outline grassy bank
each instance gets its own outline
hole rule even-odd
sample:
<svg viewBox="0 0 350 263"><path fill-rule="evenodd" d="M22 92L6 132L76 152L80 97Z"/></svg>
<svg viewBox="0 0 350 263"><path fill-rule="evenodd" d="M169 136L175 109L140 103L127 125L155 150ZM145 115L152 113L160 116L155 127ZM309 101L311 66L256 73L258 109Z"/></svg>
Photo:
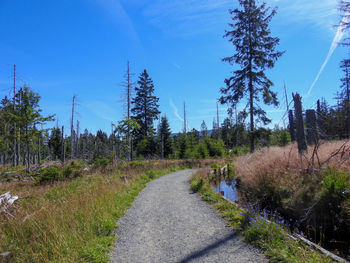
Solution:
<svg viewBox="0 0 350 263"><path fill-rule="evenodd" d="M274 147L262 149L254 153L239 157L234 162L236 176L240 183L240 189L245 200L262 210L277 211L284 218L291 222L291 227L298 229L314 242L343 257L349 256L350 232L350 141L336 141L334 142L323 142L316 147L309 147L308 152L301 156L298 153L296 144L283 147Z"/></svg>
<svg viewBox="0 0 350 263"><path fill-rule="evenodd" d="M227 201L214 191L213 191L209 181L208 173L206 170L202 170L194 175L191 180L191 187L194 192L199 192L203 199L212 205L217 210L220 215L228 221L228 225L242 233L242 235L246 241L261 248L264 253L268 256L271 262L326 262L334 262L329 258L311 249L303 243L290 237L286 228L278 215L270 216L264 219L253 210L250 211L244 210L238 205Z"/></svg>
<svg viewBox="0 0 350 263"><path fill-rule="evenodd" d="M61 181L49 184L28 183L18 182L0 183L0 194L9 191L13 194L19 195L20 199L16 204L16 208L13 218L0 213L0 252L10 251L12 255L11 262L108 262L108 254L115 239L114 231L117 219L121 217L131 205L134 199L145 186L147 182L160 176L185 167L188 163L176 161L154 162L135 162L127 164L122 164L118 167L103 167L95 170L90 174L74 179Z"/></svg>

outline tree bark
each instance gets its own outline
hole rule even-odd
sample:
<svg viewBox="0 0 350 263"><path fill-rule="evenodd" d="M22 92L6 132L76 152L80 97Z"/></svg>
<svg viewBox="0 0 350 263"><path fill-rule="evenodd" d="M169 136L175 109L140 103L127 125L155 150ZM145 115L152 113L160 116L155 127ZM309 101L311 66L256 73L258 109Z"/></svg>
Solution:
<svg viewBox="0 0 350 263"><path fill-rule="evenodd" d="M289 110L289 130L291 138L291 141L294 142L295 140L295 129L294 124L293 111L291 110Z"/></svg>
<svg viewBox="0 0 350 263"><path fill-rule="evenodd" d="M307 150L307 147L305 139L304 122L303 123L302 109L301 98L299 94L297 92L295 95L293 94L294 105L295 109L296 125L296 133L297 137L298 149L300 154Z"/></svg>
<svg viewBox="0 0 350 263"><path fill-rule="evenodd" d="M306 119L307 135L306 137L308 146L309 145L313 145L317 143L318 139L318 134L316 121L316 117L315 110L311 109L307 110L306 111Z"/></svg>

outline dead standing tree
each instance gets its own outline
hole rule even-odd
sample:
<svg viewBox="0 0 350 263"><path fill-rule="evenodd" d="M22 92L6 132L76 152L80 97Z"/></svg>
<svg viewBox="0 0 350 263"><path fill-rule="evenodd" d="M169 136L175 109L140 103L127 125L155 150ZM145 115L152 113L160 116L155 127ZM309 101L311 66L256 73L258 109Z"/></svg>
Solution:
<svg viewBox="0 0 350 263"><path fill-rule="evenodd" d="M130 63L128 60L127 64L127 68L126 72L124 76L125 81L121 83L121 86L125 87L125 90L123 96L124 97L122 101L120 101L124 103L126 119L128 124L127 138L127 153L126 153L128 161L132 161L132 146L131 129L130 125L129 125L131 109L131 101L134 90L135 84L132 80L132 77L135 75L130 72Z"/></svg>
<svg viewBox="0 0 350 263"><path fill-rule="evenodd" d="M317 143L318 139L318 134L316 120L316 115L315 110L311 109L307 109L309 110L306 110L306 119L307 135L306 137L308 146L309 145L314 145Z"/></svg>
<svg viewBox="0 0 350 263"><path fill-rule="evenodd" d="M289 110L289 116L288 114L289 120L289 130L291 138L291 141L294 142L295 142L295 127L294 122L293 111L291 110Z"/></svg>
<svg viewBox="0 0 350 263"><path fill-rule="evenodd" d="M296 127L296 134L298 146L299 153L301 154L306 151L307 151L307 145L305 139L305 135L303 118L302 111L301 97L297 92L295 95L293 94L294 105L295 109Z"/></svg>
<svg viewBox="0 0 350 263"><path fill-rule="evenodd" d="M71 124L71 139L70 137L71 143L71 148L70 159L73 160L74 156L74 121L75 107L75 103L76 97L74 94L72 101L72 107Z"/></svg>

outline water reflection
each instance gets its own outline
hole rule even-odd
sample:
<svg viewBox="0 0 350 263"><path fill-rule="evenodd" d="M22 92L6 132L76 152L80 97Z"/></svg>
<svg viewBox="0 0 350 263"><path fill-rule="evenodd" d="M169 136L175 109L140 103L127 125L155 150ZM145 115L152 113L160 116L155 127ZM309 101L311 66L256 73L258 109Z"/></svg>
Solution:
<svg viewBox="0 0 350 263"><path fill-rule="evenodd" d="M223 195L227 198L232 201L238 201L238 196L236 186L236 181L228 178L224 179L223 180L223 177L221 181L216 181L212 189L218 193L223 193Z"/></svg>

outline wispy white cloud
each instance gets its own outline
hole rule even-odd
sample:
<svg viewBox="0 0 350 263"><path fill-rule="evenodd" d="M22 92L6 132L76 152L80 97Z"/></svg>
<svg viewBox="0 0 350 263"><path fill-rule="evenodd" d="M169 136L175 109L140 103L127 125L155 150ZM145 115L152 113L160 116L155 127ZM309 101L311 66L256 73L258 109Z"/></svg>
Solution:
<svg viewBox="0 0 350 263"><path fill-rule="evenodd" d="M177 68L177 69L181 69L181 66L176 63L173 63L173 66Z"/></svg>
<svg viewBox="0 0 350 263"><path fill-rule="evenodd" d="M209 31L216 28L218 25L221 27L229 22L228 9L233 9L238 6L237 1L227 0L155 0L147 3L143 3L143 14L151 23L166 32L178 35L187 35L196 34ZM266 0L271 7L278 6L278 14L281 19L287 23L293 22L302 23L303 25L307 24L314 27L318 27L322 29L333 30L338 18L337 4L337 0Z"/></svg>
<svg viewBox="0 0 350 263"><path fill-rule="evenodd" d="M293 22L307 24L318 27L323 30L325 29L334 31L334 26L337 22L338 16L339 14L337 9L338 5L338 1L334 0L281 0L276 2L275 0L268 0L267 3L272 6L278 6L278 13L281 18L288 23L292 21Z"/></svg>
<svg viewBox="0 0 350 263"><path fill-rule="evenodd" d="M146 6L143 13L145 17L147 17L150 23L169 33L177 35L188 35L195 34L212 29L216 25L219 23L225 23L227 16L223 16L228 13L227 11L229 6L232 5L232 0L177 0L173 1L163 0L156 0Z"/></svg>
<svg viewBox="0 0 350 263"><path fill-rule="evenodd" d="M94 0L99 6L103 8L120 27L136 44L141 45L141 42L138 35L137 31L136 31L133 23L132 20L123 6L119 0Z"/></svg>
<svg viewBox="0 0 350 263"><path fill-rule="evenodd" d="M117 119L118 115L117 111L112 107L105 103L101 101L89 101L91 102L87 102L84 106L93 113L97 116L105 120L110 121L114 121Z"/></svg>

